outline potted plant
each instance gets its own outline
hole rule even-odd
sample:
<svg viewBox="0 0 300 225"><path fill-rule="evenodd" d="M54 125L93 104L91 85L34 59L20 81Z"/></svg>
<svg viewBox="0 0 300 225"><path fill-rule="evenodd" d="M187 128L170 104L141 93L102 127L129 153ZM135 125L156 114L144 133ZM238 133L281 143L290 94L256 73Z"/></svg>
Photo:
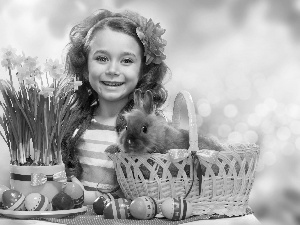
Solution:
<svg viewBox="0 0 300 225"><path fill-rule="evenodd" d="M0 117L0 123L3 131L0 134L5 141L10 151L10 156L11 188L19 191L25 195L34 192L38 192L44 194L51 200L54 195L61 189L63 182L67 182L61 154L61 141L64 134L68 128L68 113L72 107L71 100L73 98L74 90L82 83L75 80L75 78L65 74L63 66L56 60L47 60L43 70L38 63L37 58L17 54L15 49L9 47L3 50L3 58L0 64L5 67L9 74L10 80L0 80L0 89L2 96L0 103L3 113ZM19 82L14 82L14 74Z"/></svg>

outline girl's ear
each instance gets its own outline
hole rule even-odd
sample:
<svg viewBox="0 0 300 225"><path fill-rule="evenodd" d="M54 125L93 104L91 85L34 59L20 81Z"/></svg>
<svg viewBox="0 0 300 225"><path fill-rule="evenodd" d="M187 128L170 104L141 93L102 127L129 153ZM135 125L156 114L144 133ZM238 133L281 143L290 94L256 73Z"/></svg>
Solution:
<svg viewBox="0 0 300 225"><path fill-rule="evenodd" d="M148 114L152 114L150 113L154 112L155 109L154 108L153 95L151 91L149 90L147 90L144 96L143 103L143 107L145 111Z"/></svg>
<svg viewBox="0 0 300 225"><path fill-rule="evenodd" d="M142 93L140 89L136 89L134 92L134 102L135 108L141 108L142 110L143 106L142 97Z"/></svg>

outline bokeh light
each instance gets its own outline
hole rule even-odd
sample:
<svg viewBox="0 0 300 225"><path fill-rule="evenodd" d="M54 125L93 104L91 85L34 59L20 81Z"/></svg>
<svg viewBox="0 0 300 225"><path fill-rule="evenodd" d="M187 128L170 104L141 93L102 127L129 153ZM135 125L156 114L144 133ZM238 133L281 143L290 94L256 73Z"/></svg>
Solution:
<svg viewBox="0 0 300 225"><path fill-rule="evenodd" d="M232 129L228 124L221 124L218 128L218 135L223 138L227 138Z"/></svg>
<svg viewBox="0 0 300 225"><path fill-rule="evenodd" d="M224 112L225 116L229 118L233 118L233 117L237 116L238 112L238 110L236 106L232 104L229 104L224 107Z"/></svg>
<svg viewBox="0 0 300 225"><path fill-rule="evenodd" d="M197 107L199 115L201 115L203 117L208 117L211 113L211 107L209 102L205 100L199 100L197 103Z"/></svg>
<svg viewBox="0 0 300 225"><path fill-rule="evenodd" d="M282 141L285 141L289 139L291 135L290 129L288 127L282 126L284 127L279 127L276 133L278 139Z"/></svg>

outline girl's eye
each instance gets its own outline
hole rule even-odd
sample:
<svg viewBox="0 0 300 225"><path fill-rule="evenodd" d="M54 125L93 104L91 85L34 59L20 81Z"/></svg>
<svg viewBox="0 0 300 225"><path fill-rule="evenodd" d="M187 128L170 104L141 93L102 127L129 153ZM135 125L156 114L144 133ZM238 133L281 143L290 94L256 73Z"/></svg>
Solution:
<svg viewBox="0 0 300 225"><path fill-rule="evenodd" d="M133 60L129 58L126 58L121 61L126 64L130 64L133 63Z"/></svg>
<svg viewBox="0 0 300 225"><path fill-rule="evenodd" d="M108 58L104 56L97 56L96 59L97 61L102 62L107 62L108 60Z"/></svg>

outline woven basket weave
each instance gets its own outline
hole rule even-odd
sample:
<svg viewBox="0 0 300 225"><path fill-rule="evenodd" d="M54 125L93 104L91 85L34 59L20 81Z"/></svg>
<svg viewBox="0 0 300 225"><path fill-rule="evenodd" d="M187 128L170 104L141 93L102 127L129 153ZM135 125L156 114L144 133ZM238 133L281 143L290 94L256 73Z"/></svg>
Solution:
<svg viewBox="0 0 300 225"><path fill-rule="evenodd" d="M188 111L189 123L190 148L186 150L173 150L185 153L186 156L177 161L172 160L171 154L172 150L165 154L154 153L141 156L129 156L124 153L116 153L111 156L114 162L116 172L118 181L124 194L127 199L134 199L141 196L152 196L160 205L167 197L185 197L193 206L193 215L201 215L205 214L209 215L216 214L231 216L245 215L248 207L248 200L254 179L255 171L259 155L259 147L254 144L247 144L223 145L225 150L220 152L208 149L204 150L199 150L198 145L198 137L195 110L191 96L188 92L183 91L178 93L175 100L173 113L172 122L175 127L179 127L180 123L181 105L185 100ZM199 167L201 168L200 177L199 176Z"/></svg>

